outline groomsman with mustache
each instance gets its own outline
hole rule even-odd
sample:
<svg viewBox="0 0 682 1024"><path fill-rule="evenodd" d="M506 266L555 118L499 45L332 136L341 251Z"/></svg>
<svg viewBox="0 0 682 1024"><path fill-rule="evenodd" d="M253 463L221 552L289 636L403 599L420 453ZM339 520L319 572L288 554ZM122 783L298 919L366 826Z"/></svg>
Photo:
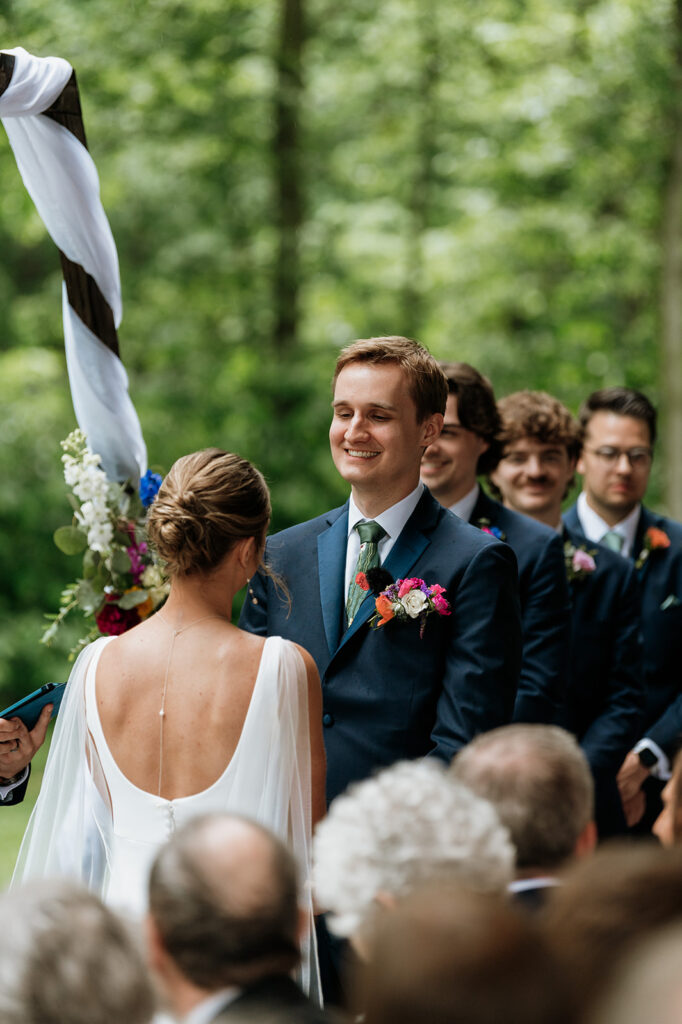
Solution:
<svg viewBox="0 0 682 1024"><path fill-rule="evenodd" d="M627 831L616 778L624 758L639 736L644 701L639 638L639 606L636 573L630 561L586 537L579 527L561 514L562 503L573 482L577 460L581 457L581 429L567 408L547 393L523 391L504 397L498 404L502 422L503 455L490 480L501 493L505 505L555 529L564 542L566 567L572 596L572 636L566 699L559 723L576 735L589 762L595 782L595 817L601 839Z"/></svg>

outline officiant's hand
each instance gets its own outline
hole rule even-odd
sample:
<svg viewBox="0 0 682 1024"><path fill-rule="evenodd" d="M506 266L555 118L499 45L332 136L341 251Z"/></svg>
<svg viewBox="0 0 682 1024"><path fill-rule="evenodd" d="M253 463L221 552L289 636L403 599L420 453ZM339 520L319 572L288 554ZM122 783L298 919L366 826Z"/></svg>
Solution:
<svg viewBox="0 0 682 1024"><path fill-rule="evenodd" d="M15 718L8 720L0 719L0 781L10 779L24 770L44 741L51 716L53 704L48 704L43 709L36 725L30 732L19 718Z"/></svg>

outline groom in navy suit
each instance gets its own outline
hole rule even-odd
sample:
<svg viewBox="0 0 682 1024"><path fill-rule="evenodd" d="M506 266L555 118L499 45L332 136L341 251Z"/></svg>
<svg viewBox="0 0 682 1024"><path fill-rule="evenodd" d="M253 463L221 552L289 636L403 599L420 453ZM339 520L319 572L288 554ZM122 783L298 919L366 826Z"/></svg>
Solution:
<svg viewBox="0 0 682 1024"><path fill-rule="evenodd" d="M634 567L640 587L645 699L644 716L640 733L619 770L618 781L628 823L647 832L661 809L660 792L669 775L672 758L682 738L682 524L647 509L642 503L648 484L656 435L656 411L645 394L626 387L610 387L594 392L585 400L579 414L585 441L577 470L583 475L583 492L565 517L569 526L579 528L589 540L607 543L620 553L621 560Z"/></svg>
<svg viewBox="0 0 682 1024"><path fill-rule="evenodd" d="M304 645L316 659L322 682L327 763L327 794L330 801L350 784L399 759L433 754L447 761L476 734L511 720L519 671L521 641L516 560L509 546L465 523L439 505L419 480L421 456L441 431L448 384L436 361L418 343L394 336L357 341L341 353L335 371L330 445L335 465L352 490L346 505L271 537L267 546L267 563L285 582L290 601L267 572L253 578L242 614L241 625L261 635L279 634ZM394 580L415 577L443 586L452 614L429 614L422 639L418 619L390 621L375 629L369 624L376 607L373 592L358 594L355 576L369 558Z"/></svg>

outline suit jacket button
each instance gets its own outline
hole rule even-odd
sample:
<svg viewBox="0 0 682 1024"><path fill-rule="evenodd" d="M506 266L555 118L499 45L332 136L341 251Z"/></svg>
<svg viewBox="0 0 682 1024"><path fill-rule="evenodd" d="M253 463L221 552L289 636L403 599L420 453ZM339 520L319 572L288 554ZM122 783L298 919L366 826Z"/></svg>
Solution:
<svg viewBox="0 0 682 1024"><path fill-rule="evenodd" d="M325 713L322 720L324 727L331 727L334 723L334 719L333 715L329 713Z"/></svg>

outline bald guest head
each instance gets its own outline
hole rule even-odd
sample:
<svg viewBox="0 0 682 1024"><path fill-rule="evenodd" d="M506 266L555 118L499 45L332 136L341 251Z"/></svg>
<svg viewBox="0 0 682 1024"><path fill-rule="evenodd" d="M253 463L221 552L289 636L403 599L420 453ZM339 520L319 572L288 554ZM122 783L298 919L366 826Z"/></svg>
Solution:
<svg viewBox="0 0 682 1024"><path fill-rule="evenodd" d="M184 979L201 991L212 991L231 986L246 986L268 975L289 973L300 961L296 863L286 847L270 832L253 821L235 816L211 815L195 819L162 847L151 870L149 891L151 927L161 950Z"/></svg>

